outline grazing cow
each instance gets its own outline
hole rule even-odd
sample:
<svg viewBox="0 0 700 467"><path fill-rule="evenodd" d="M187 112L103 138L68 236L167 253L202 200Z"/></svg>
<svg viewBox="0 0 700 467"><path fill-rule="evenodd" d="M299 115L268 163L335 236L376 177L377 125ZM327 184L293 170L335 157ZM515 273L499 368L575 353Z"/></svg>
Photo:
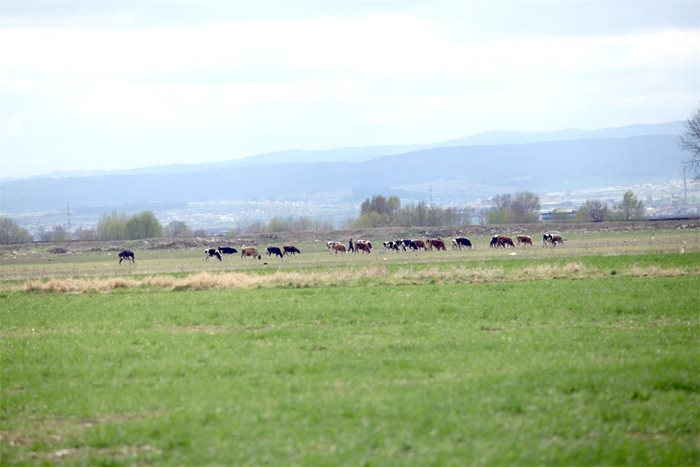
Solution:
<svg viewBox="0 0 700 467"><path fill-rule="evenodd" d="M228 255L237 254L238 252L239 251L235 248L231 247L224 247L220 246L219 248L218 246L218 250L221 255Z"/></svg>
<svg viewBox="0 0 700 467"><path fill-rule="evenodd" d="M221 255L218 250L213 248L210 248L205 250L205 259L207 260L211 257L216 257L219 261L223 261Z"/></svg>
<svg viewBox="0 0 700 467"><path fill-rule="evenodd" d="M473 248L471 241L468 238L464 237L456 237L453 241L453 250L455 246L455 244L459 250L463 247L467 247L471 249Z"/></svg>
<svg viewBox="0 0 700 467"><path fill-rule="evenodd" d="M551 243L552 238L552 234L548 233L545 233L543 236L543 247L546 247L548 243Z"/></svg>
<svg viewBox="0 0 700 467"><path fill-rule="evenodd" d="M517 235L516 237L518 246L522 244L524 245L528 245L532 246L533 245L531 237L526 235Z"/></svg>
<svg viewBox="0 0 700 467"><path fill-rule="evenodd" d="M505 236L499 236L497 243L497 248L502 247L506 248L511 247L515 248L515 245L511 237Z"/></svg>
<svg viewBox="0 0 700 467"><path fill-rule="evenodd" d="M417 250L421 249L426 250L426 245L424 240L409 240L409 244L407 246L413 250Z"/></svg>
<svg viewBox="0 0 700 467"><path fill-rule="evenodd" d="M491 238L490 247L500 248L501 247L507 248L508 247L515 247L514 241L510 237L503 235L496 235Z"/></svg>
<svg viewBox="0 0 700 467"><path fill-rule="evenodd" d="M301 254L300 250L296 247L292 245L287 245L283 246L283 251L284 255L290 254L292 255Z"/></svg>
<svg viewBox="0 0 700 467"><path fill-rule="evenodd" d="M433 248L435 248L439 251L441 250L446 251L445 243L442 239L438 238L439 239L428 239L427 244L428 250L432 251Z"/></svg>
<svg viewBox="0 0 700 467"><path fill-rule="evenodd" d="M403 240L396 240L394 241L387 241L383 242L383 245L385 249L398 251L401 249L405 250L406 247L404 245Z"/></svg>
<svg viewBox="0 0 700 467"><path fill-rule="evenodd" d="M372 244L370 241L364 240L357 240L354 245L354 252L356 253L360 251L362 251L366 253L371 253L372 248Z"/></svg>
<svg viewBox="0 0 700 467"><path fill-rule="evenodd" d="M267 247L267 256L270 256L275 255L281 257L279 258L283 258L283 255L281 249L278 247Z"/></svg>
<svg viewBox="0 0 700 467"><path fill-rule="evenodd" d="M345 245L341 243L334 243L336 244L332 245L332 249L334 250L336 255L340 252L341 254L345 254L347 251L347 249Z"/></svg>
<svg viewBox="0 0 700 467"><path fill-rule="evenodd" d="M560 234L552 233L545 233L543 236L543 247L547 247L547 244L551 244L554 247L556 247L556 244L559 243L563 244L563 239Z"/></svg>
<svg viewBox="0 0 700 467"><path fill-rule="evenodd" d="M119 264L121 264L123 260L127 260L128 262L135 263L135 257L134 253L130 250L123 250L118 254L119 260Z"/></svg>
<svg viewBox="0 0 700 467"><path fill-rule="evenodd" d="M329 252L334 251L334 247L337 243L338 244L342 242L334 241L327 241L327 248Z"/></svg>
<svg viewBox="0 0 700 467"><path fill-rule="evenodd" d="M242 258L251 257L255 258L259 260L261 259L261 255L258 252L257 248L253 247L245 247L241 249L241 256Z"/></svg>

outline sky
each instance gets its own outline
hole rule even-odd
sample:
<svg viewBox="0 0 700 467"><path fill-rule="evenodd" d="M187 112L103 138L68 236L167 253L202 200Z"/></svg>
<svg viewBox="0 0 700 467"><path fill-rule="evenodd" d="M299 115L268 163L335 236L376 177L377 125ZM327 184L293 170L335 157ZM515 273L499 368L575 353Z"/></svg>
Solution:
<svg viewBox="0 0 700 467"><path fill-rule="evenodd" d="M0 0L0 178L24 177L59 171L117 170L162 165L220 161L281 150L424 143L435 143L493 130L546 131L573 128L592 129L687 119L700 104L700 2L669 0L492 0L399 1L395 0Z"/></svg>

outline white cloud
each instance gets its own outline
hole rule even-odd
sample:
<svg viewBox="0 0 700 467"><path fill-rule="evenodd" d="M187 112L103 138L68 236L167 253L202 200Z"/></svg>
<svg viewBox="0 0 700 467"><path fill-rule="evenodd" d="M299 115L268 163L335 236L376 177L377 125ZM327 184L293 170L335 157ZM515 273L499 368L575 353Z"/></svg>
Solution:
<svg viewBox="0 0 700 467"><path fill-rule="evenodd" d="M563 127L598 127L684 118L700 98L700 28L641 30L619 34L523 36L490 34L484 38L456 32L460 22L446 23L440 15L419 17L401 13L292 19L175 23L171 25L97 28L89 25L10 27L0 28L0 43L13 46L0 48L0 89L4 103L1 113L3 153L13 157L47 150L36 145L31 132L58 122L65 136L55 141L56 151L67 152L64 139L75 153L95 150L79 145L87 122L104 133L129 139L129 130L157 130L152 138L181 138L184 131L192 137L234 139L240 155L294 147L314 147L439 141L489 129L555 129ZM172 152L171 157L188 158L187 154Z"/></svg>

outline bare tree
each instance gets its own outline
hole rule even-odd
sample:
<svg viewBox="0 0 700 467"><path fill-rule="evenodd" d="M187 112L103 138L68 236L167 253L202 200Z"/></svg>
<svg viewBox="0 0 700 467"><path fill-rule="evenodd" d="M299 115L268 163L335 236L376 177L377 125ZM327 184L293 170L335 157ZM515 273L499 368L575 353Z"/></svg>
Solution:
<svg viewBox="0 0 700 467"><path fill-rule="evenodd" d="M681 148L691 153L690 159L686 162L686 166L690 168L694 171L696 179L700 177L700 106L696 111L685 123L685 131L680 137L680 144Z"/></svg>
<svg viewBox="0 0 700 467"><path fill-rule="evenodd" d="M608 208L601 200L587 200L577 212L577 219L581 221L588 221L601 222L608 217Z"/></svg>

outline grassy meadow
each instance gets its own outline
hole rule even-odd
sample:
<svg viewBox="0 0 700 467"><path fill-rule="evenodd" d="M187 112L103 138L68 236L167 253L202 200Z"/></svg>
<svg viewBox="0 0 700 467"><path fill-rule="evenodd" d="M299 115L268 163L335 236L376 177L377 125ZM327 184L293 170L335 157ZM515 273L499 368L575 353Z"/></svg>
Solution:
<svg viewBox="0 0 700 467"><path fill-rule="evenodd" d="M330 256L321 241L301 243L302 256L281 260L265 257L259 262L226 257L222 263L202 260L201 248L137 251L137 264L117 266L115 252L87 251L52 256L46 247L3 250L0 262L0 451L2 464L203 465L699 465L700 457L700 241L696 230L645 232L595 232L566 236L564 247L492 250L481 237L475 250L410 254L376 251L372 255Z"/></svg>

